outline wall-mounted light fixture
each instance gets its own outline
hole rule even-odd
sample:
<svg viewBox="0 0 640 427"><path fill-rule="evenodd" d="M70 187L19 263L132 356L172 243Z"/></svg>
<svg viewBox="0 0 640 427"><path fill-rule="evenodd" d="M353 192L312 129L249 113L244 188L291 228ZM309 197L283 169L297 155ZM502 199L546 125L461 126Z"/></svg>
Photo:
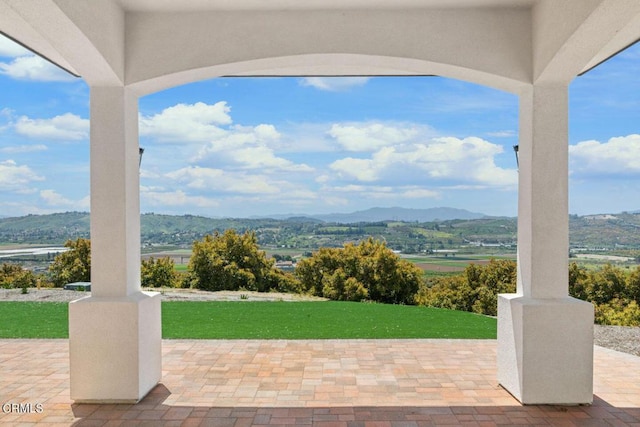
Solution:
<svg viewBox="0 0 640 427"><path fill-rule="evenodd" d="M139 167L141 166L141 162L143 154L145 150L145 149L140 147L139 150Z"/></svg>
<svg viewBox="0 0 640 427"><path fill-rule="evenodd" d="M517 166L519 169L519 145L514 145L513 148L515 154Z"/></svg>

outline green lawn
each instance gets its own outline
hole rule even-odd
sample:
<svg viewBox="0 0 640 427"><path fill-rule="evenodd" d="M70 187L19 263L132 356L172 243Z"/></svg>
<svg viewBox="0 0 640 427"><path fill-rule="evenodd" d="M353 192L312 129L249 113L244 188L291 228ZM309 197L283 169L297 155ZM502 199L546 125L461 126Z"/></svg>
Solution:
<svg viewBox="0 0 640 427"><path fill-rule="evenodd" d="M68 303L44 302L11 302L5 301L0 303L0 338L68 338Z"/></svg>
<svg viewBox="0 0 640 427"><path fill-rule="evenodd" d="M162 302L162 338L175 339L181 338L204 339L283 339L412 338L472 338L491 339L496 337L496 319L470 313L413 306L339 302L190 302ZM68 338L68 303L57 303L0 302L0 338Z"/></svg>

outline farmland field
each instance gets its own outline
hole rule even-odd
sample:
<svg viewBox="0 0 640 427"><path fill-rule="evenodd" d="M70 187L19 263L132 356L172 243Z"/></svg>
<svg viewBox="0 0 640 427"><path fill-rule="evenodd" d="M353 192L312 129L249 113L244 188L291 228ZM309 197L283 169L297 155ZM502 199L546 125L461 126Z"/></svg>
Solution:
<svg viewBox="0 0 640 427"><path fill-rule="evenodd" d="M488 255L466 255L444 256L440 255L436 256L419 256L407 255L402 258L413 263L425 272L426 276L448 275L461 272L470 264L485 265L492 259L508 259L515 260L515 255L502 255L498 256Z"/></svg>

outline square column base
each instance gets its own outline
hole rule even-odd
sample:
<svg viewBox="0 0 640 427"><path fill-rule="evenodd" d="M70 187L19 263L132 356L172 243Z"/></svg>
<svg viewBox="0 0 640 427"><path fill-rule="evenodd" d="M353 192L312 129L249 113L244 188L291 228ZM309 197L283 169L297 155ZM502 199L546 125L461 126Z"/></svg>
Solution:
<svg viewBox="0 0 640 427"><path fill-rule="evenodd" d="M100 297L87 297L71 302L69 306L70 395L71 399L78 403L137 403L161 380L161 315L160 292L139 292L132 295L114 298Z"/></svg>
<svg viewBox="0 0 640 427"><path fill-rule="evenodd" d="M523 404L591 404L593 400L593 335L594 309L592 304L570 297L555 299L533 299L514 294L500 294L498 300L498 341L497 354L499 383Z"/></svg>

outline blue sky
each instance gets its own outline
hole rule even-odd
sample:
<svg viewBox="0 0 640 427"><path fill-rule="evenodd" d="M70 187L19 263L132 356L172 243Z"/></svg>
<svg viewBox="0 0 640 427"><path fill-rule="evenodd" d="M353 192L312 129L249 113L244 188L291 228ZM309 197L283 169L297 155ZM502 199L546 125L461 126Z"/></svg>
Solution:
<svg viewBox="0 0 640 427"><path fill-rule="evenodd" d="M140 99L140 145L145 148L141 169L141 211L146 212L236 217L273 214L350 212L376 206L400 206L409 208L454 207L492 215L517 216L517 170L512 146L517 144L518 120L517 96L457 80L435 77L319 78L284 78L218 78L170 89ZM89 209L89 88L82 80L70 76L5 39L0 40L0 216L14 216ZM570 212L578 215L640 210L640 43L576 80L570 85Z"/></svg>

